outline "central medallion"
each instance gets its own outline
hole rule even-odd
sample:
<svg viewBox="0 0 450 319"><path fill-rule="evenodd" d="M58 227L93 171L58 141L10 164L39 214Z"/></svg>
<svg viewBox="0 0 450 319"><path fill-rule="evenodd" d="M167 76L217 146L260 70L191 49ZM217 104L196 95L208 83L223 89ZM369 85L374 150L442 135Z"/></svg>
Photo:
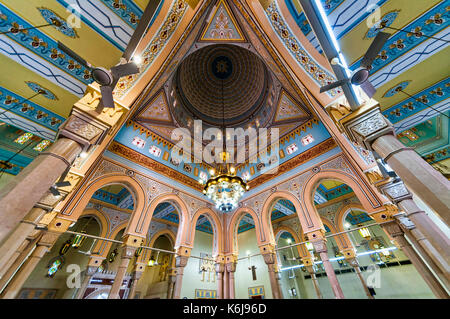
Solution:
<svg viewBox="0 0 450 319"><path fill-rule="evenodd" d="M215 58L212 62L212 73L218 78L222 80L224 80L230 77L233 71L233 66L231 61L228 57L224 56L220 56Z"/></svg>

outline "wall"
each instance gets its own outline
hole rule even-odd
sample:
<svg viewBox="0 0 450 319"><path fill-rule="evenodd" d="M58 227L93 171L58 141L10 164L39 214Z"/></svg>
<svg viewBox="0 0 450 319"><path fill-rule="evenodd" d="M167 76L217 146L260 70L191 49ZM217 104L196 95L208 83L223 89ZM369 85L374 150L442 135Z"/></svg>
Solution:
<svg viewBox="0 0 450 319"><path fill-rule="evenodd" d="M251 257L249 264L248 260L240 260L237 264L235 276L235 297L241 299L249 299L248 291L249 287L264 286L265 294L265 298L269 299L272 298L272 293L269 278L267 265L266 265L262 256L257 256L255 257ZM255 229L253 229L241 233L237 236L239 253L239 258L246 257L248 252L251 254L261 253L257 244ZM256 267L256 274L257 280L253 282L251 270L248 269L249 265L255 265Z"/></svg>
<svg viewBox="0 0 450 319"><path fill-rule="evenodd" d="M184 273L180 298L195 299L195 289L217 290L218 285L217 280L213 282L213 273L211 273L211 281L207 282L208 276L205 272L205 280L201 282L202 275L199 271L199 259L190 257L184 271ZM213 240L213 235L200 231L196 231L193 248L190 255L199 257L201 253L208 253L212 258Z"/></svg>
<svg viewBox="0 0 450 319"><path fill-rule="evenodd" d="M413 265L409 264L385 268L380 268L379 277L379 287L375 287L375 299L416 298L434 298L434 296ZM311 279L303 278L309 273L301 271L301 267L293 270L296 278L290 279L288 277L293 271L283 271L281 277L281 288L285 299L292 298L298 299L313 298L317 298ZM365 294L360 281L354 272L337 274L337 277L346 298L368 298ZM322 275L318 281L323 297L334 299L333 293L327 277ZM374 226L369 228L373 237L382 237L388 247L394 246L380 226ZM283 267L293 266L302 262L294 261L284 261L283 254L288 257L292 257L292 252L289 248L280 252L279 259ZM368 255L357 257L361 266L373 265L374 263ZM334 239L329 238L327 244L330 259L335 257L332 249L333 245L336 246ZM406 256L399 250L394 250L393 253L396 261L403 261L407 260ZM354 244L359 244L364 240L358 232L354 232L351 238ZM295 287L297 291L297 297L291 297L287 289ZM348 267L340 267L336 261L330 262L335 270L342 269L348 269ZM356 247L358 254L367 251L363 244ZM367 283L367 278L374 273L370 271L363 271L362 274ZM279 247L287 245L285 239L280 238L278 242ZM296 251L294 250L295 256L298 256Z"/></svg>
<svg viewBox="0 0 450 319"><path fill-rule="evenodd" d="M55 299L69 299L74 295L77 289L73 288L69 289L66 282L69 275L74 274L67 271L67 266L73 264L79 265L81 272L85 270L89 261L89 257L79 252L80 251L86 251L90 249L93 242L92 238L87 238L78 250L71 247L68 252L64 255L65 261L64 265L56 273L53 278L47 277L48 266L51 260L59 255L59 251L64 243L71 237L70 233L61 235L52 248L49 253L45 254L24 284L22 288L45 289L57 289ZM100 233L98 224L93 220L86 229L86 233L96 235ZM78 222L71 230L78 230ZM86 218L79 219L83 224L86 223ZM83 279L83 273L81 276L81 282Z"/></svg>

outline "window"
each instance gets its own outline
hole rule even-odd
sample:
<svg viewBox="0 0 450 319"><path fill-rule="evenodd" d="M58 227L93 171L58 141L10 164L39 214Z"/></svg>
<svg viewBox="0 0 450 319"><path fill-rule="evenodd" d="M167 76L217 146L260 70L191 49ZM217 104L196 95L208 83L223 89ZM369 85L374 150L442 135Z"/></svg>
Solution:
<svg viewBox="0 0 450 319"><path fill-rule="evenodd" d="M50 143L51 142L47 140L43 140L33 148L35 151L40 152L44 150Z"/></svg>
<svg viewBox="0 0 450 319"><path fill-rule="evenodd" d="M145 141L141 138L137 136L136 135L133 139L132 144L136 146L141 149L144 148L145 144Z"/></svg>
<svg viewBox="0 0 450 319"><path fill-rule="evenodd" d="M301 139L301 141L303 145L304 146L305 146L313 142L314 140L314 139L311 134L309 134L307 135Z"/></svg>
<svg viewBox="0 0 450 319"><path fill-rule="evenodd" d="M161 149L153 145L152 145L149 150L150 154L151 154L156 157L159 157L161 154Z"/></svg>
<svg viewBox="0 0 450 319"><path fill-rule="evenodd" d="M289 155L297 151L298 149L297 145L294 143L290 145L286 148L286 150Z"/></svg>
<svg viewBox="0 0 450 319"><path fill-rule="evenodd" d="M29 133L24 133L24 134L18 137L14 142L22 145L33 137L33 134Z"/></svg>

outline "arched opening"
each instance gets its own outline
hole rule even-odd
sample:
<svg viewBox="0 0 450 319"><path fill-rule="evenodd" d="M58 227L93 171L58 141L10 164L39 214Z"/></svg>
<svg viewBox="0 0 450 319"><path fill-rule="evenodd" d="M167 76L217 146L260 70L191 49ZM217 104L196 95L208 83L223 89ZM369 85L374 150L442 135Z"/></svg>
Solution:
<svg viewBox="0 0 450 319"><path fill-rule="evenodd" d="M249 299L261 299L272 298L272 292L267 267L262 256L259 248L260 242L257 240L259 228L254 224L257 223L252 214L242 211L237 219L233 229L230 229L233 234L235 245L234 251L238 258L235 274L235 298Z"/></svg>
<svg viewBox="0 0 450 319"><path fill-rule="evenodd" d="M215 269L215 255L217 252L217 243L218 231L217 220L214 220L211 211L203 213L200 210L191 221L191 230L193 238L193 246L191 252L190 257L184 270L185 275L183 276L180 297L191 299L213 299L217 298L218 281Z"/></svg>
<svg viewBox="0 0 450 319"><path fill-rule="evenodd" d="M79 235L65 233L60 236L51 249L39 262L24 284L17 298L27 299L36 297L36 294L41 294L48 295L48 298L65 299L69 299L73 297L77 290L75 287L68 285L68 276L76 272L82 272L87 268L93 248L96 243L94 239ZM102 233L102 225L97 217L93 215L84 215L78 219L78 221L72 225L71 229L74 229L77 233L98 236Z"/></svg>
<svg viewBox="0 0 450 319"><path fill-rule="evenodd" d="M155 250L143 249L139 257L134 259L130 264L142 263L145 267L136 287L135 299L164 299L168 298L169 290L169 286L171 282L171 271L174 267L174 255L165 251L173 252L176 244L180 220L179 208L173 202L165 201L157 205L153 212L151 221L147 231L145 246L155 248ZM156 249L165 250L160 252Z"/></svg>

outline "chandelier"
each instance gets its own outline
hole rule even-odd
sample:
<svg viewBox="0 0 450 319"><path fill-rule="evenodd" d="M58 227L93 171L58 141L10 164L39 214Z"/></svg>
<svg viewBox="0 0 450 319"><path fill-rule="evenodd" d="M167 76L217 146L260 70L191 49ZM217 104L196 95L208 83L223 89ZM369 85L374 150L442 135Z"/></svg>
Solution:
<svg viewBox="0 0 450 319"><path fill-rule="evenodd" d="M207 197L215 203L217 209L223 212L228 212L236 208L242 196L249 187L241 177L236 176L234 167L227 165L220 166L217 175L214 169L210 170L211 177L205 184L203 192ZM222 157L227 157L228 153L224 152L223 153Z"/></svg>
<svg viewBox="0 0 450 319"><path fill-rule="evenodd" d="M215 203L215 207L223 213L230 212L238 206L239 201L245 192L249 187L241 177L237 176L235 168L229 164L230 154L225 151L225 141L226 137L225 132L225 122L223 90L223 78L222 81L222 97L223 119L222 128L223 152L221 152L220 156L222 160L222 164L217 167L217 176L215 168L210 170L210 178L206 181L203 192L207 197ZM203 180L198 181L203 184Z"/></svg>

